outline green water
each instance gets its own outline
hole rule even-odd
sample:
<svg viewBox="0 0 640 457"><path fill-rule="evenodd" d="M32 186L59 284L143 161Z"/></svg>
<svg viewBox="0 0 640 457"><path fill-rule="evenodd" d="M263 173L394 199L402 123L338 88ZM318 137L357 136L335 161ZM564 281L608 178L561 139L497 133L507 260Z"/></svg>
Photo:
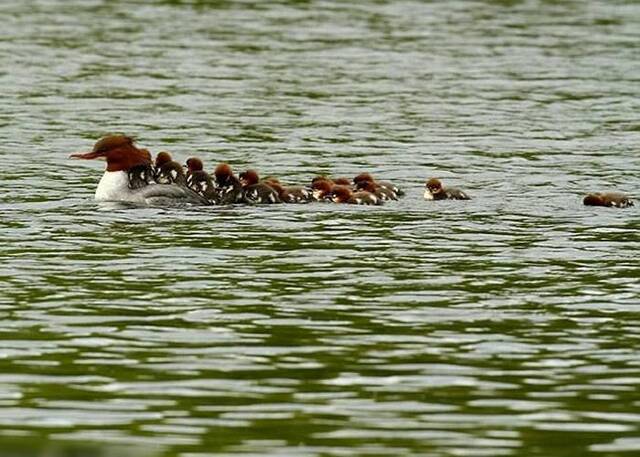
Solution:
<svg viewBox="0 0 640 457"><path fill-rule="evenodd" d="M640 281L638 207L622 210L583 207L580 199L586 191L613 189L634 194L640 186L640 3L621 1L469 1L91 2L53 0L0 3L0 133L0 455L69 457L254 455L317 456L632 456L640 454ZM380 208L319 204L258 207L135 209L95 203L92 198L103 164L68 161L68 153L87 149L106 132L125 132L155 153L166 148L182 161L193 154L203 158L208 169L224 159L240 170L250 166L288 182L303 183L319 172L347 177L366 170L404 186L407 196ZM432 175L465 189L474 198L467 202L423 202L422 183Z"/></svg>

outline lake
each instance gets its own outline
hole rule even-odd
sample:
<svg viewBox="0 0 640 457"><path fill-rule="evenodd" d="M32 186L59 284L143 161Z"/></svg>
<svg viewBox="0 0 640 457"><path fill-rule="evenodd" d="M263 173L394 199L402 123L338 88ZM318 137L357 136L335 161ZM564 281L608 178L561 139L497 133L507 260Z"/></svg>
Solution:
<svg viewBox="0 0 640 457"><path fill-rule="evenodd" d="M640 454L640 221L638 206L624 210L582 206L582 197L589 191L617 190L637 196L640 183L640 3L628 1L214 1L13 1L0 4L0 77L3 107L0 111L0 247L0 445L4 456L174 457L239 456L630 456ZM308 183L315 174L351 177L364 170L403 186L407 196L379 207L322 204L168 208L128 208L92 200L104 164L69 160L68 154L88 149L109 131L134 135L142 148L171 151L178 160L199 155L208 170L226 160L238 171L251 167L289 183ZM424 181L433 175L470 193L471 201L423 201Z"/></svg>

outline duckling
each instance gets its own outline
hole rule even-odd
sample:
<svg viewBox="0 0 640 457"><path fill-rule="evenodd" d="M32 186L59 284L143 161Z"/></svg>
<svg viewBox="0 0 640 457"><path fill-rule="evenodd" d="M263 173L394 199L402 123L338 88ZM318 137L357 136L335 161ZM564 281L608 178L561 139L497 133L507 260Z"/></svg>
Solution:
<svg viewBox="0 0 640 457"><path fill-rule="evenodd" d="M357 189L359 184L365 181L370 181L384 188L386 188L393 192L397 196L402 196L406 193L396 185L390 182L386 181L379 181L375 180L373 176L369 173L365 172L358 175L354 177L353 182Z"/></svg>
<svg viewBox="0 0 640 457"><path fill-rule="evenodd" d="M614 192L607 193L591 193L584 197L583 204L589 206L596 206L613 207L624 208L634 206L633 200L625 194Z"/></svg>
<svg viewBox="0 0 640 457"><path fill-rule="evenodd" d="M311 188L314 201L323 202L332 202L332 192L334 185L331 181L325 178L321 178L317 179L313 179Z"/></svg>
<svg viewBox="0 0 640 457"><path fill-rule="evenodd" d="M376 182L372 181L359 181L356 186L356 190L370 192L383 201L398 200L397 194L389 188L383 186Z"/></svg>
<svg viewBox="0 0 640 457"><path fill-rule="evenodd" d="M215 187L210 176L204 169L201 159L193 157L187 160L185 165L187 168L186 181L186 185L197 193L211 202L216 203L216 196Z"/></svg>
<svg viewBox="0 0 640 457"><path fill-rule="evenodd" d="M156 157L155 162L155 181L160 184L169 184L174 183L186 186L186 177L182 166L177 162L173 160L171 154L165 151L161 151Z"/></svg>
<svg viewBox="0 0 640 457"><path fill-rule="evenodd" d="M152 157L150 151L146 149L140 149L140 152L147 158L147 162L142 164L136 165L127 170L128 180L128 186L130 190L139 189L148 185L152 182L154 182L154 169L152 165Z"/></svg>
<svg viewBox="0 0 640 457"><path fill-rule="evenodd" d="M278 194L274 189L264 182L260 182L258 173L254 170L250 169L240 174L239 177L243 188L242 193L242 201L249 204L263 204L282 203L282 202Z"/></svg>
<svg viewBox="0 0 640 457"><path fill-rule="evenodd" d="M384 203L380 199L373 194L366 191L352 192L350 187L338 185L333 188L332 192L333 198L332 197L333 202L338 203L358 204L365 205L381 205Z"/></svg>
<svg viewBox="0 0 640 457"><path fill-rule="evenodd" d="M470 198L466 193L459 189L455 188L448 188L444 187L439 179L435 178L430 178L425 185L424 199L427 200L469 200Z"/></svg>
<svg viewBox="0 0 640 457"><path fill-rule="evenodd" d="M275 190L283 203L307 203L315 200L314 198L312 189L302 186L284 186L276 179L266 179L262 181Z"/></svg>
<svg viewBox="0 0 640 457"><path fill-rule="evenodd" d="M216 181L216 200L221 204L232 204L241 201L242 191L243 190L241 182L233 173L232 169L228 163L219 163L215 170L214 174Z"/></svg>

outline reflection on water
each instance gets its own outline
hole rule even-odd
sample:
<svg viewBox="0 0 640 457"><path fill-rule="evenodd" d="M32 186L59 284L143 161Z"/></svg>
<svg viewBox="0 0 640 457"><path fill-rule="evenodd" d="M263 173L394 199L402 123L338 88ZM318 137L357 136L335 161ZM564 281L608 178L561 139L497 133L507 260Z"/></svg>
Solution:
<svg viewBox="0 0 640 457"><path fill-rule="evenodd" d="M52 1L35 3L7 2L1 6L5 26L0 34L0 75L6 95L2 112L0 223L0 445L15 455L91 456L322 455L544 456L631 455L640 451L638 381L638 211L582 207L581 198L586 191L612 189L633 193L638 187L638 59L640 7L630 2L487 1L483 2L217 2L93 3ZM98 136L111 131L124 131L155 152L167 148L180 159L199 154L209 167L223 159L239 170L251 166L289 182L302 182L319 173L351 176L366 169L406 187L408 196L379 208L321 204L203 208L130 208L91 201L101 165L67 160L68 153L90 147ZM466 202L423 202L422 185L429 175L466 189L474 199Z"/></svg>

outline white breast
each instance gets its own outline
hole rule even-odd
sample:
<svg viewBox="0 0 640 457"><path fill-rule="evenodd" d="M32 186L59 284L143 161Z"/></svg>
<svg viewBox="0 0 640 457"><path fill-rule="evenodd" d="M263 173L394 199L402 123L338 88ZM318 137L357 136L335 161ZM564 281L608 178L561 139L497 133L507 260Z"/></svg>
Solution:
<svg viewBox="0 0 640 457"><path fill-rule="evenodd" d="M137 189L129 189L129 178L127 172L123 171L109 172L105 172L98 185L95 195L95 199L99 201L118 201L136 203L155 206L163 206L179 204L189 204L198 205L209 204L205 199L186 187L175 184L150 184Z"/></svg>
<svg viewBox="0 0 640 457"><path fill-rule="evenodd" d="M128 185L129 181L127 173L123 171L114 171L112 172L106 171L103 175L99 183L95 193L95 200L102 201L125 201L129 200L128 196L130 196L131 192Z"/></svg>

